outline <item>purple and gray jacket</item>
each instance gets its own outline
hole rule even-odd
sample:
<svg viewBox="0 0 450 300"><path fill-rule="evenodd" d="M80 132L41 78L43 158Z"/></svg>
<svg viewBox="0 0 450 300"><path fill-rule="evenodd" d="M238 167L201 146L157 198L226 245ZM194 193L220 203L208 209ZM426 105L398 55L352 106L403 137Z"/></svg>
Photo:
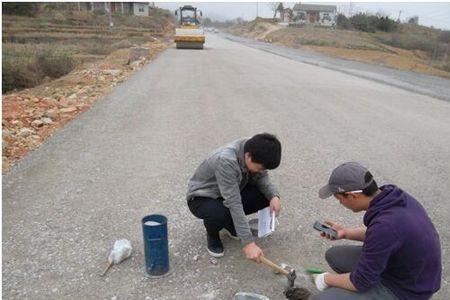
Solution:
<svg viewBox="0 0 450 300"><path fill-rule="evenodd" d="M400 299L417 300L428 299L440 288L442 268L441 261L441 249L439 236L433 224L421 204L410 195L393 185L387 185L380 188L382 192L373 199L364 217L364 223L367 229L360 260L356 269L350 274L350 279L359 292L366 291L380 282L394 293Z"/></svg>

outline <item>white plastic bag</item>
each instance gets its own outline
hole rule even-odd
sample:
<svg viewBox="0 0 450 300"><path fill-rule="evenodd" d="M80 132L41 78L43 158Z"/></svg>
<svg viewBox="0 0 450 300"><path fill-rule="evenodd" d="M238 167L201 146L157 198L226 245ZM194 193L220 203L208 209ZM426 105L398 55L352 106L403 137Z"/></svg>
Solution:
<svg viewBox="0 0 450 300"><path fill-rule="evenodd" d="M108 258L109 263L112 264L118 264L127 258L130 257L132 250L131 242L129 240L125 239L121 239L115 241L113 248Z"/></svg>

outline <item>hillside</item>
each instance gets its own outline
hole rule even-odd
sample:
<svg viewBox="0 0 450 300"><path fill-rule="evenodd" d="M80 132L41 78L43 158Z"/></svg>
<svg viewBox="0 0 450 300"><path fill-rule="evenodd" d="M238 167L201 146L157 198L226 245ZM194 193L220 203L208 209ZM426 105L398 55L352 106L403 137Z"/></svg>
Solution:
<svg viewBox="0 0 450 300"><path fill-rule="evenodd" d="M110 29L107 16L86 12L43 11L34 17L3 15L3 71L2 84L3 90L2 103L3 173L29 152L37 148L52 134L84 111L88 110L95 101L101 99L115 86L119 84L152 60L172 43L174 28L173 19L167 11L155 9L149 17L141 17L130 15L113 15L114 28ZM148 50L148 56L134 61L130 61L130 49L134 45Z"/></svg>
<svg viewBox="0 0 450 300"><path fill-rule="evenodd" d="M158 9L154 9L149 17L116 14L112 15L113 27L109 27L108 15L83 11L43 10L33 17L13 15L3 15L2 24L3 67L2 88L3 92L15 89L31 87L43 82L45 77L52 78L57 78L69 72L77 66L85 62L103 58L116 50L130 47L134 44L143 44L154 38L160 38L173 33L173 20L168 12Z"/></svg>
<svg viewBox="0 0 450 300"><path fill-rule="evenodd" d="M228 27L224 30L229 33L293 48L300 48L342 58L354 60L405 70L409 70L420 73L450 78L450 53L448 42L447 49L437 56L434 46L438 42L439 30L408 24L403 24L394 32L389 33L383 32L371 33L353 30L348 30L314 27L284 27L266 20L258 19L258 20ZM440 42L440 49L446 45Z"/></svg>

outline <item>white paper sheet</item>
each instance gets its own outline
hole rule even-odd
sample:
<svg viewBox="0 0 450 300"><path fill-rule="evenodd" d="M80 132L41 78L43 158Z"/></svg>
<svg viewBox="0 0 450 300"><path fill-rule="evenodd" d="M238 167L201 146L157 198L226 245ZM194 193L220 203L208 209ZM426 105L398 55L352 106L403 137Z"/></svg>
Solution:
<svg viewBox="0 0 450 300"><path fill-rule="evenodd" d="M275 213L274 212L271 216L270 211L270 209L271 208L267 207L263 209L258 211L258 237L264 237L269 235L273 233L275 229L276 221Z"/></svg>

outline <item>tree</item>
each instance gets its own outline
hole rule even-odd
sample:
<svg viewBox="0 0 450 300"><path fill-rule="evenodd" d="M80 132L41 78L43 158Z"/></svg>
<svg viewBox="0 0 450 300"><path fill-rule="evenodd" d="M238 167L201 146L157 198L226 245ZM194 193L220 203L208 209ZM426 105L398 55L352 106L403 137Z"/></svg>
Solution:
<svg viewBox="0 0 450 300"><path fill-rule="evenodd" d="M3 13L11 15L35 16L37 13L39 9L38 4L29 2L28 3L12 2L4 2L3 4L2 2L2 7Z"/></svg>
<svg viewBox="0 0 450 300"><path fill-rule="evenodd" d="M387 16L379 16L373 15L366 13L358 13L350 18L351 24L354 29L367 32L375 32L379 30L387 32L393 32L397 27L398 23ZM342 18L341 22L346 21Z"/></svg>
<svg viewBox="0 0 450 300"><path fill-rule="evenodd" d="M271 9L274 13L274 14L273 18L275 19L278 12L280 12L284 10L284 7L282 2L275 2L273 3L269 3L269 5Z"/></svg>
<svg viewBox="0 0 450 300"><path fill-rule="evenodd" d="M410 18L409 17L408 23L411 24L418 25L419 21L419 16L415 16Z"/></svg>
<svg viewBox="0 0 450 300"><path fill-rule="evenodd" d="M398 24L387 16L386 16L378 19L377 29L380 30L387 32L391 32L395 30L396 29Z"/></svg>
<svg viewBox="0 0 450 300"><path fill-rule="evenodd" d="M337 17L337 27L341 29L351 29L351 22L344 14L340 13Z"/></svg>
<svg viewBox="0 0 450 300"><path fill-rule="evenodd" d="M240 17L239 17L235 19L235 22L240 25L244 24L244 19Z"/></svg>
<svg viewBox="0 0 450 300"><path fill-rule="evenodd" d="M376 24L374 24L374 20L372 19L377 18L377 17L369 15L365 13L359 13L351 17L351 23L354 28L361 31L370 32L375 32L376 30Z"/></svg>
<svg viewBox="0 0 450 300"><path fill-rule="evenodd" d="M439 41L446 43L450 43L450 31L446 30L448 31L442 31L440 35L439 36Z"/></svg>
<svg viewBox="0 0 450 300"><path fill-rule="evenodd" d="M207 17L203 19L203 25L206 27L211 27L212 25L212 20L209 18Z"/></svg>

